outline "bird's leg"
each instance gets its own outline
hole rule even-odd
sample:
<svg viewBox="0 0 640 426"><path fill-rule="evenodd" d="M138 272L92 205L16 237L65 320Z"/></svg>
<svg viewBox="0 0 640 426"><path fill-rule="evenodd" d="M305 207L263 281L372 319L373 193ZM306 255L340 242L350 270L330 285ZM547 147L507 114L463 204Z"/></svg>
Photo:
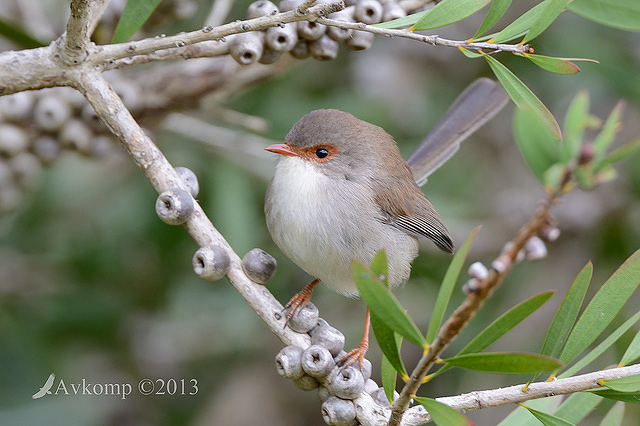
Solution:
<svg viewBox="0 0 640 426"><path fill-rule="evenodd" d="M311 299L312 294L314 287L321 281L318 279L316 279L306 286L299 292L294 295L285 306L285 310L291 308L287 315L287 323L293 316L297 310L303 308Z"/></svg>
<svg viewBox="0 0 640 426"><path fill-rule="evenodd" d="M369 307L367 307L364 332L363 338L359 345L344 356L340 360L337 364L345 367L352 364L357 360L358 360L361 372L363 368L363 362L369 346L370 313Z"/></svg>

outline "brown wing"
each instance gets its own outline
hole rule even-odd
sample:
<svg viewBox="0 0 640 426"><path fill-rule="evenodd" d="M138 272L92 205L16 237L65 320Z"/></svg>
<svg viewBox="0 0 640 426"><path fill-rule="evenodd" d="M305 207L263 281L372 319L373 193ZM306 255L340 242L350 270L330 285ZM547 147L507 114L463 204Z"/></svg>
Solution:
<svg viewBox="0 0 640 426"><path fill-rule="evenodd" d="M374 192L378 195L376 201L381 209L387 223L415 236L421 236L429 238L442 250L449 253L453 253L454 247L450 234L433 206L424 195L416 184L411 179L392 177L375 180Z"/></svg>

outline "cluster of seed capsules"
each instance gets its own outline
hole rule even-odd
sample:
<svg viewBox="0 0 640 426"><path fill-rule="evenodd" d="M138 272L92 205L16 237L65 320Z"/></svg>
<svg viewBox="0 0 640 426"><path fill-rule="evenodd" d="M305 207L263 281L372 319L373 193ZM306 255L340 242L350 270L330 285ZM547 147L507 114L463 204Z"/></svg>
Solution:
<svg viewBox="0 0 640 426"><path fill-rule="evenodd" d="M95 113L93 109L79 92L70 88L54 88L33 92L22 92L0 97L0 214L13 210L28 192L36 188L40 181L42 168L51 165L57 161L65 151L75 152L90 158L101 158L115 149L114 139L109 131ZM134 84L120 78L113 86L127 104L134 109L139 90Z"/></svg>
<svg viewBox="0 0 640 426"><path fill-rule="evenodd" d="M368 49L373 44L374 34L367 32L326 26L312 21L301 21L292 23L281 24L263 31L247 32L230 37L230 55L241 64L247 65L257 61L264 64L270 64L278 60L282 54L287 52L296 59L304 59L311 57L320 60L332 60L337 56L340 43L344 43L345 47L353 52ZM381 2L377 0L346 1L347 7L341 11L330 14L327 18L347 22L361 22L367 24L373 24L406 16L407 12L395 1ZM304 0L284 0L279 3L279 7L267 0L260 0L251 4L248 8L247 16L249 19L292 10L302 4Z"/></svg>

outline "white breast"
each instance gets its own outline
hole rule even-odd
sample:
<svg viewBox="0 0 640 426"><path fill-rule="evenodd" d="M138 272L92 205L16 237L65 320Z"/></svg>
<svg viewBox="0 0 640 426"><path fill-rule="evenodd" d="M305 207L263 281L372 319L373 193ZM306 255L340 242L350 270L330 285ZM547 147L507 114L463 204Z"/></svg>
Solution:
<svg viewBox="0 0 640 426"><path fill-rule="evenodd" d="M309 274L320 279L337 292L349 295L356 295L357 291L351 275L351 266L354 259L369 265L378 249L386 248L389 260L389 283L395 287L408 279L411 262L417 254L417 239L383 222L379 212L373 201L373 195L370 188L345 179L331 179L316 169L315 165L297 157L282 157L278 163L275 175L267 191L265 210L268 228L275 242L288 257Z"/></svg>

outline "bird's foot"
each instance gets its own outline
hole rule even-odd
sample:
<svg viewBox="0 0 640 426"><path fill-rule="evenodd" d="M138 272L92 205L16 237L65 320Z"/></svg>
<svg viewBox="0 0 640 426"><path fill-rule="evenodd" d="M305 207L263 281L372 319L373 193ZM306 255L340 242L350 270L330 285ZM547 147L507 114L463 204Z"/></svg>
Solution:
<svg viewBox="0 0 640 426"><path fill-rule="evenodd" d="M368 338L362 340L360 344L355 348L350 351L340 359L337 365L341 367L346 367L352 364L357 360L359 364L361 372L363 369L363 363L365 359L365 356L368 350L369 345Z"/></svg>
<svg viewBox="0 0 640 426"><path fill-rule="evenodd" d="M304 308L305 305L310 302L312 294L314 288L321 280L317 279L312 282L306 286L299 292L294 295L287 303L284 308L285 310L289 309L289 311L286 315L286 319L285 326L294 315L297 310Z"/></svg>

